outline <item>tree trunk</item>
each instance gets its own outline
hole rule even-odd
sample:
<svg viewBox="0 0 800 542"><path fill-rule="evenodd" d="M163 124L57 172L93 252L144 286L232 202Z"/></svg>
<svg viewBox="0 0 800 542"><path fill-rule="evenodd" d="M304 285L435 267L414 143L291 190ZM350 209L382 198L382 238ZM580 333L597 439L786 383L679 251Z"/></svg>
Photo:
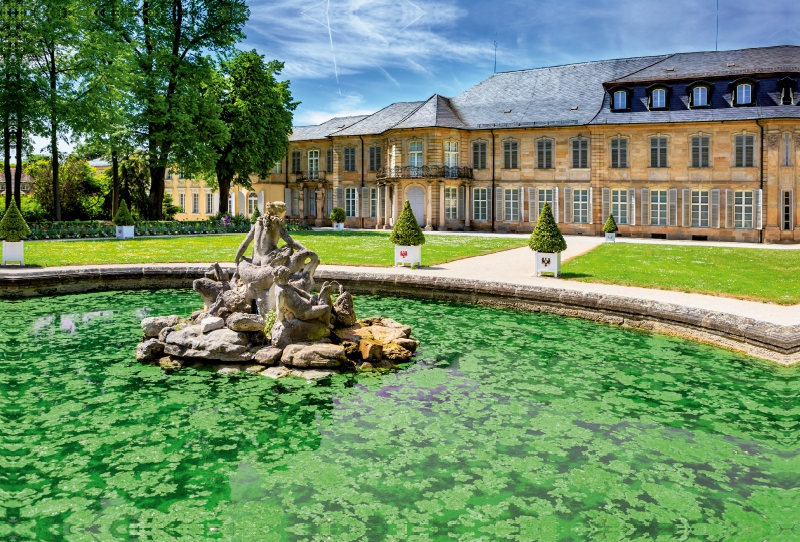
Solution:
<svg viewBox="0 0 800 542"><path fill-rule="evenodd" d="M16 131L16 165L14 183L14 198L18 209L21 209L21 186L22 166L23 144L23 136L22 127L18 124Z"/></svg>
<svg viewBox="0 0 800 542"><path fill-rule="evenodd" d="M7 208L11 201L13 190L11 169L10 166L11 154L10 150L11 144L11 136L8 124L8 119L7 116L4 128L4 171L6 191L5 204L5 208Z"/></svg>
<svg viewBox="0 0 800 542"><path fill-rule="evenodd" d="M231 180L226 178L218 177L218 184L220 193L219 200L219 213L228 213L229 211L228 207L230 190Z"/></svg>
<svg viewBox="0 0 800 542"><path fill-rule="evenodd" d="M150 166L151 186L149 199L150 201L150 220L162 220L163 216L163 203L166 167L162 166Z"/></svg>
<svg viewBox="0 0 800 542"><path fill-rule="evenodd" d="M115 149L111 154L112 160L112 219L115 217L118 211L120 199L120 190L119 167L118 153Z"/></svg>
<svg viewBox="0 0 800 542"><path fill-rule="evenodd" d="M59 160L57 144L57 126L55 122L51 122L51 152L52 172L54 213L56 222L61 221L61 204L60 197L59 174Z"/></svg>

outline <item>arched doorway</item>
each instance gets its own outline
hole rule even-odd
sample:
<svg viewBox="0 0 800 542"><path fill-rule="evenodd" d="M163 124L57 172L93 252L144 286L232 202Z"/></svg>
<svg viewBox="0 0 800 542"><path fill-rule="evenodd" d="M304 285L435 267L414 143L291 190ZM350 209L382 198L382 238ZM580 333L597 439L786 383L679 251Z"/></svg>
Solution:
<svg viewBox="0 0 800 542"><path fill-rule="evenodd" d="M420 227L425 225L424 207L425 195L423 188L416 186L412 186L407 191L407 199L410 203L413 212Z"/></svg>

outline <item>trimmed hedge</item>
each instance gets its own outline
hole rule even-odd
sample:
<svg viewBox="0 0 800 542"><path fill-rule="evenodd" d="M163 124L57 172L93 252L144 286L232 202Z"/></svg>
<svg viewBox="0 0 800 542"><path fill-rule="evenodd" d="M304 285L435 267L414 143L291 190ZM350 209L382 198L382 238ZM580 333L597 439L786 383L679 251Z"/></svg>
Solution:
<svg viewBox="0 0 800 542"><path fill-rule="evenodd" d="M126 202L123 198L119 205L118 211L112 222L117 226L133 226L136 224L134 219L130 212Z"/></svg>
<svg viewBox="0 0 800 542"><path fill-rule="evenodd" d="M24 218L18 208L13 198L11 198L10 204L6 210L0 222L0 235L6 242L19 242L32 233Z"/></svg>
<svg viewBox="0 0 800 542"><path fill-rule="evenodd" d="M346 213L344 209L340 207L334 207L331 212L329 218L332 222L339 223L344 223L346 219Z"/></svg>
<svg viewBox="0 0 800 542"><path fill-rule="evenodd" d="M612 214L609 214L608 218L603 227L603 231L606 233L615 233L619 231L619 229Z"/></svg>
<svg viewBox="0 0 800 542"><path fill-rule="evenodd" d="M549 253L555 253L564 251L567 247L566 241L556 223L549 204L546 202L543 207L536 224L535 228L530 237L528 245L531 249L538 252Z"/></svg>
<svg viewBox="0 0 800 542"><path fill-rule="evenodd" d="M417 246L425 244L426 240L424 235L415 217L409 201L406 199L401 213L390 235L390 240L393 244L403 246Z"/></svg>

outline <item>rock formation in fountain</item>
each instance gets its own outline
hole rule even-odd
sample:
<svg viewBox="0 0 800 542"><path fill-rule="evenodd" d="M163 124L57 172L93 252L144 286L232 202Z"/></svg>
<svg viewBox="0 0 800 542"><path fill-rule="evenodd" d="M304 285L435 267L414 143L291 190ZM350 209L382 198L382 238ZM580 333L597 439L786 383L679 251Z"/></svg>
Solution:
<svg viewBox="0 0 800 542"><path fill-rule="evenodd" d="M205 277L194 281L193 288L202 297L204 306L187 319L171 316L145 318L141 323L144 336L137 348L137 359L142 362L158 362L164 369L178 369L189 364L211 365L222 373L229 374L244 370L275 378L291 375L314 379L347 370L392 369L396 364L409 361L420 343L411 337L411 328L387 318L371 318L360 321L356 317L352 295L340 289L334 303L331 283L323 283L316 294L312 293L315 271L320 262L317 255L292 239L285 227L285 202L270 202L265 205L265 214L259 217L240 246L234 259L235 271L232 275L215 262L205 273ZM253 258L244 256L252 244ZM281 239L286 244L279 248Z"/></svg>

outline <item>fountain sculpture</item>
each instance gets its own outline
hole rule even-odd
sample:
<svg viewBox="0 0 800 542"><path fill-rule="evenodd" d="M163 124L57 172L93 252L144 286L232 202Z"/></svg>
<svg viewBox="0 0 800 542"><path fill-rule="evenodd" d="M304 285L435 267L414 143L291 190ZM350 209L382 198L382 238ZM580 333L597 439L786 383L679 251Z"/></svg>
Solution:
<svg viewBox="0 0 800 542"><path fill-rule="evenodd" d="M194 281L193 288L203 299L204 307L185 319L175 316L149 317L142 320L143 340L137 347L137 359L142 362L156 362L165 369L178 369L188 364L210 365L224 373L233 373L243 369L275 378L292 375L313 379L348 370L390 369L396 364L410 360L419 343L411 337L411 328L388 318L370 318L357 321L352 295L340 288L334 303L331 282L323 283L316 294L312 292L315 271L320 262L316 254L291 238L285 227L285 202L269 202L240 246L234 260L235 270L232 275L215 262L202 278ZM252 243L252 258L244 257Z"/></svg>

